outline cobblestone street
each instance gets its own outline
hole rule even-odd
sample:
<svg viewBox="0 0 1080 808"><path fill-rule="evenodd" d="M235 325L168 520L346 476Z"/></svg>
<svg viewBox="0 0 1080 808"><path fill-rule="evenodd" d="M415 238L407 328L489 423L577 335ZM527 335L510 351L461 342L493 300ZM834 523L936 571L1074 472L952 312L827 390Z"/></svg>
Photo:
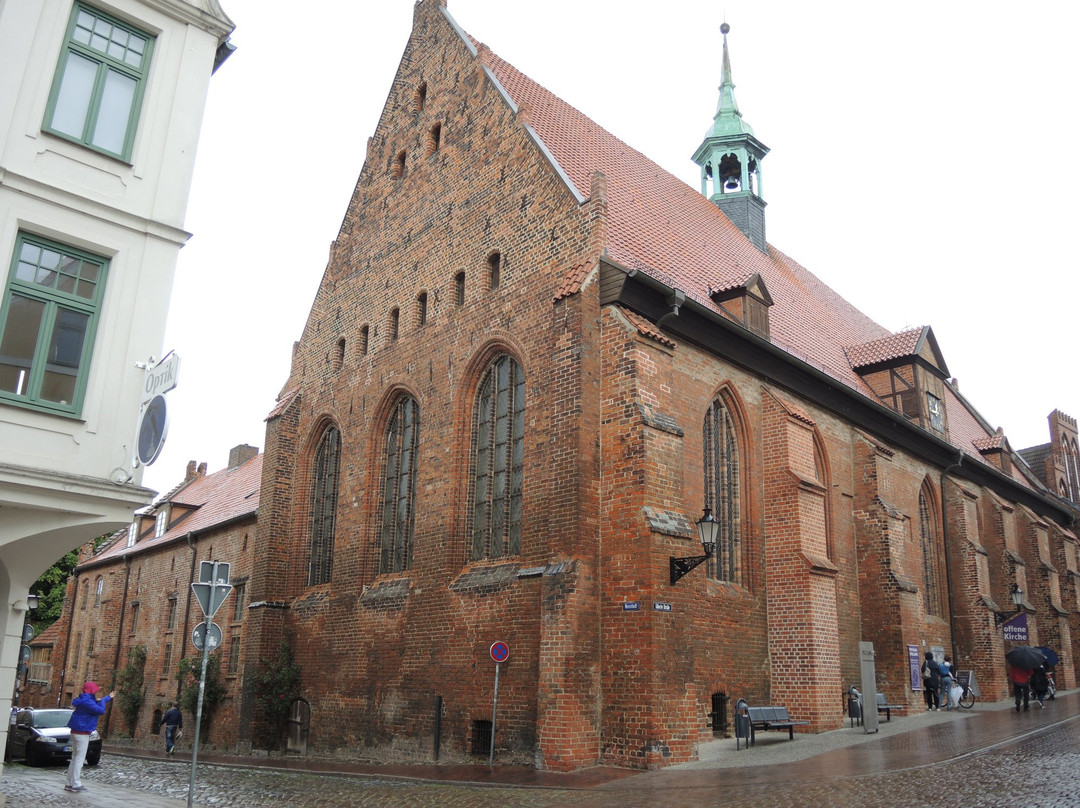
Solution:
<svg viewBox="0 0 1080 808"><path fill-rule="evenodd" d="M958 720L854 747L836 750L790 765L664 770L631 775L586 788L491 785L392 779L354 775L337 775L201 764L198 769L196 804L204 808L335 808L349 806L447 806L453 808L584 806L618 806L625 808L700 806L888 806L931 803L938 808L972 808L1017 805L1051 808L1080 806L1080 722L1066 709L1046 722L1015 725L1022 732L1009 740L967 753L962 743L955 747L959 756L943 762L916 763L893 769L898 760L917 761L920 752L940 756L940 749L978 728L977 721ZM115 798L106 793L114 786L132 795L123 805L184 806L191 768L182 761L143 759L114 755L84 774L89 791L76 796L63 792L63 768L32 769L16 763L5 766L0 788L11 808L59 805L116 806ZM1002 725L1013 719L1009 710L982 717Z"/></svg>

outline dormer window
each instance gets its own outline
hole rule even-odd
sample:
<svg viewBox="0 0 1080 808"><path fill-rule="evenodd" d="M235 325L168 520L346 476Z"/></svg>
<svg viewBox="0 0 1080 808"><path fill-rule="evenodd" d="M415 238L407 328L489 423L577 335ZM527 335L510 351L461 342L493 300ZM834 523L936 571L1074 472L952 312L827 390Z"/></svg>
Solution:
<svg viewBox="0 0 1080 808"><path fill-rule="evenodd" d="M756 273L740 285L710 291L710 296L717 305L752 332L765 339L769 339L769 308L774 304L762 278Z"/></svg>
<svg viewBox="0 0 1080 808"><path fill-rule="evenodd" d="M167 531L169 522L169 510L167 505L161 508L156 515L155 526L155 538L162 536Z"/></svg>
<svg viewBox="0 0 1080 808"><path fill-rule="evenodd" d="M930 327L922 327L908 330L865 343L846 347L845 352L850 365L885 406L926 429L942 435L946 434L948 425L945 399L948 371Z"/></svg>

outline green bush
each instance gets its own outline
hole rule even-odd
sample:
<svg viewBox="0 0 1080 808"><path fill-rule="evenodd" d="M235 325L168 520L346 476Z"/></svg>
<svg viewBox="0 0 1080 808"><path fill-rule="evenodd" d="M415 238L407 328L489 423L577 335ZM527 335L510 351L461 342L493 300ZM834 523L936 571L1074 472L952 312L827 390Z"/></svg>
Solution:
<svg viewBox="0 0 1080 808"><path fill-rule="evenodd" d="M127 665L115 674L113 689L118 707L133 738L140 711L145 699L144 682L144 670L147 656L145 646L139 645L130 648Z"/></svg>
<svg viewBox="0 0 1080 808"><path fill-rule="evenodd" d="M248 692L252 694L256 711L263 731L262 741L270 748L279 748L283 741L285 727L292 702L300 695L301 668L294 660L292 649L287 640L283 640L275 657L261 659L254 673L249 676L247 683Z"/></svg>
<svg viewBox="0 0 1080 808"><path fill-rule="evenodd" d="M203 697L202 720L199 729L201 739L205 739L215 712L226 696L226 689L222 679L219 656L211 654L208 659ZM202 654L180 659L177 676L181 686L178 700L181 710L195 718L197 712L200 678L202 665Z"/></svg>

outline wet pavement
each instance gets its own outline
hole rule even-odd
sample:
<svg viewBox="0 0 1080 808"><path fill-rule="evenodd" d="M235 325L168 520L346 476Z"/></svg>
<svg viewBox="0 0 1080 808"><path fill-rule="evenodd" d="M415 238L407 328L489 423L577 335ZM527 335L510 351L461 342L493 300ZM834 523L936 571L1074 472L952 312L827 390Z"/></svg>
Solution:
<svg viewBox="0 0 1080 808"><path fill-rule="evenodd" d="M1009 704L979 705L972 711L915 714L884 723L876 736L855 727L817 735L760 734L756 747L736 751L732 738L702 745L699 762L646 773L600 768L569 774L549 773L514 767L458 766L366 766L326 760L283 760L229 758L200 754L194 803L201 808L335 808L349 806L444 806L448 808L602 806L628 808L701 806L886 806L932 804L937 808L1023 805L1047 808L1080 806L1080 693L1074 691L1027 713L1015 713ZM63 792L63 767L32 769L19 764L6 764L0 782L5 808L81 804L95 808L176 808L187 804L190 762L153 753L145 757L128 756L109 749L100 766L84 770L85 794Z"/></svg>

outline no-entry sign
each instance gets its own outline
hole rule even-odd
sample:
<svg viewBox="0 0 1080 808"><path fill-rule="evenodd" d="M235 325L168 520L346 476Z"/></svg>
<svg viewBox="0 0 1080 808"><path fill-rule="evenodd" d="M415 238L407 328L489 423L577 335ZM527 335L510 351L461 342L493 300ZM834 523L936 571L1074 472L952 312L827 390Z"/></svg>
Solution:
<svg viewBox="0 0 1080 808"><path fill-rule="evenodd" d="M507 660L509 653L508 645L504 642L500 641L495 641L490 648L490 654L492 659L497 663L505 662Z"/></svg>

